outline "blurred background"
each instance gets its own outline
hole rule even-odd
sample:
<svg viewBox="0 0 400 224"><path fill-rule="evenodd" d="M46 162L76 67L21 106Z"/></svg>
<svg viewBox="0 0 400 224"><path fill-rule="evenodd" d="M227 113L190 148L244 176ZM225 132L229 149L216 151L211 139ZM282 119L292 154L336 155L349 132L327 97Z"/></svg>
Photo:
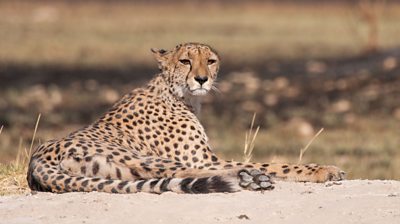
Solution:
<svg viewBox="0 0 400 224"><path fill-rule="evenodd" d="M400 5L394 1L375 0L341 1L302 0L290 1L230 1L226 0L174 1L153 0L148 1L22 1L0 1L0 124L3 128L0 135L0 163L9 164L16 160L17 154L30 146L38 113L42 114L34 145L63 135L95 120L124 94L150 80L158 70L149 49L153 47L169 49L182 42L200 42L209 44L219 51L222 58L222 65L217 87L220 91L211 93L205 100L201 119L218 154L228 159L242 160L245 136L255 112L255 125L261 128L255 142L253 161L296 162L300 151L320 129L325 129L309 147L303 158L304 163L334 164L346 170L349 178L400 179Z"/></svg>

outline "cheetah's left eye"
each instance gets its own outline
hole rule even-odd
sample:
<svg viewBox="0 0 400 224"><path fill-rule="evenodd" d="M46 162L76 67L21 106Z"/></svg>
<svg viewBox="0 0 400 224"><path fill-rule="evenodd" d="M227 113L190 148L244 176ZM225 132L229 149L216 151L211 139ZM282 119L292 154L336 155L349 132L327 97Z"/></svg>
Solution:
<svg viewBox="0 0 400 224"><path fill-rule="evenodd" d="M190 65L190 63L191 65L190 60L186 59L182 59L180 60L179 61L179 62L185 65Z"/></svg>
<svg viewBox="0 0 400 224"><path fill-rule="evenodd" d="M209 64L207 65L211 65L217 62L215 61L217 60L212 59L209 59L207 63Z"/></svg>

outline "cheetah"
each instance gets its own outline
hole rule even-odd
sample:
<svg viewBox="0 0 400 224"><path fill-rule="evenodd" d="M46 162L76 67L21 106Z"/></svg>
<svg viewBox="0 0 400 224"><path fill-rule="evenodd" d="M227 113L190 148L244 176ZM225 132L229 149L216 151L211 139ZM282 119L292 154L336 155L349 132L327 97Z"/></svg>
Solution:
<svg viewBox="0 0 400 224"><path fill-rule="evenodd" d="M160 71L144 88L134 89L113 105L111 109L95 122L60 139L48 141L35 149L31 156L27 176L30 188L34 191L43 191L59 193L70 192L89 192L93 191L115 193L133 193L137 192L160 193L170 191L178 193L196 193L235 192L243 190L270 190L274 188L273 181L278 180L305 182L321 182L344 179L345 172L334 166L262 163L226 161L216 156L211 147L204 129L197 118L200 108L200 98L213 89L220 64L220 57L210 46L198 43L186 43L176 46L173 50L151 49L158 63Z"/></svg>

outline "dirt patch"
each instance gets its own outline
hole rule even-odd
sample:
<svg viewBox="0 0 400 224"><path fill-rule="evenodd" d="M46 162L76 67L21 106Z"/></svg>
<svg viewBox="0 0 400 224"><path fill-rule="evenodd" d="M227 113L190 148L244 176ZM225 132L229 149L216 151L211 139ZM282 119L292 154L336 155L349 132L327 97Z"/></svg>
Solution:
<svg viewBox="0 0 400 224"><path fill-rule="evenodd" d="M331 184L293 183L277 182L275 190L263 193L257 192L243 192L231 194L183 195L172 193L166 193L159 195L142 193L127 195L120 195L92 192L94 193L76 193L62 194L40 193L34 195L20 196L9 196L0 198L0 223L117 223L240 223L264 223L269 222L278 223L298 223L305 219L309 223L400 223L400 181L381 181L355 180L341 182L341 185Z"/></svg>

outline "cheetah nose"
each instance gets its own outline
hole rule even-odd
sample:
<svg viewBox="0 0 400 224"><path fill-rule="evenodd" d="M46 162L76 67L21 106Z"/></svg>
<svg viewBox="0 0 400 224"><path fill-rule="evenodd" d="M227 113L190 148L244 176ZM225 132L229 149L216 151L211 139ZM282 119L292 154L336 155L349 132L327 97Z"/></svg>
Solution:
<svg viewBox="0 0 400 224"><path fill-rule="evenodd" d="M204 77L200 76L197 76L194 78L196 82L197 81L200 85L203 85L206 81L207 83L208 77L206 76L202 76Z"/></svg>

